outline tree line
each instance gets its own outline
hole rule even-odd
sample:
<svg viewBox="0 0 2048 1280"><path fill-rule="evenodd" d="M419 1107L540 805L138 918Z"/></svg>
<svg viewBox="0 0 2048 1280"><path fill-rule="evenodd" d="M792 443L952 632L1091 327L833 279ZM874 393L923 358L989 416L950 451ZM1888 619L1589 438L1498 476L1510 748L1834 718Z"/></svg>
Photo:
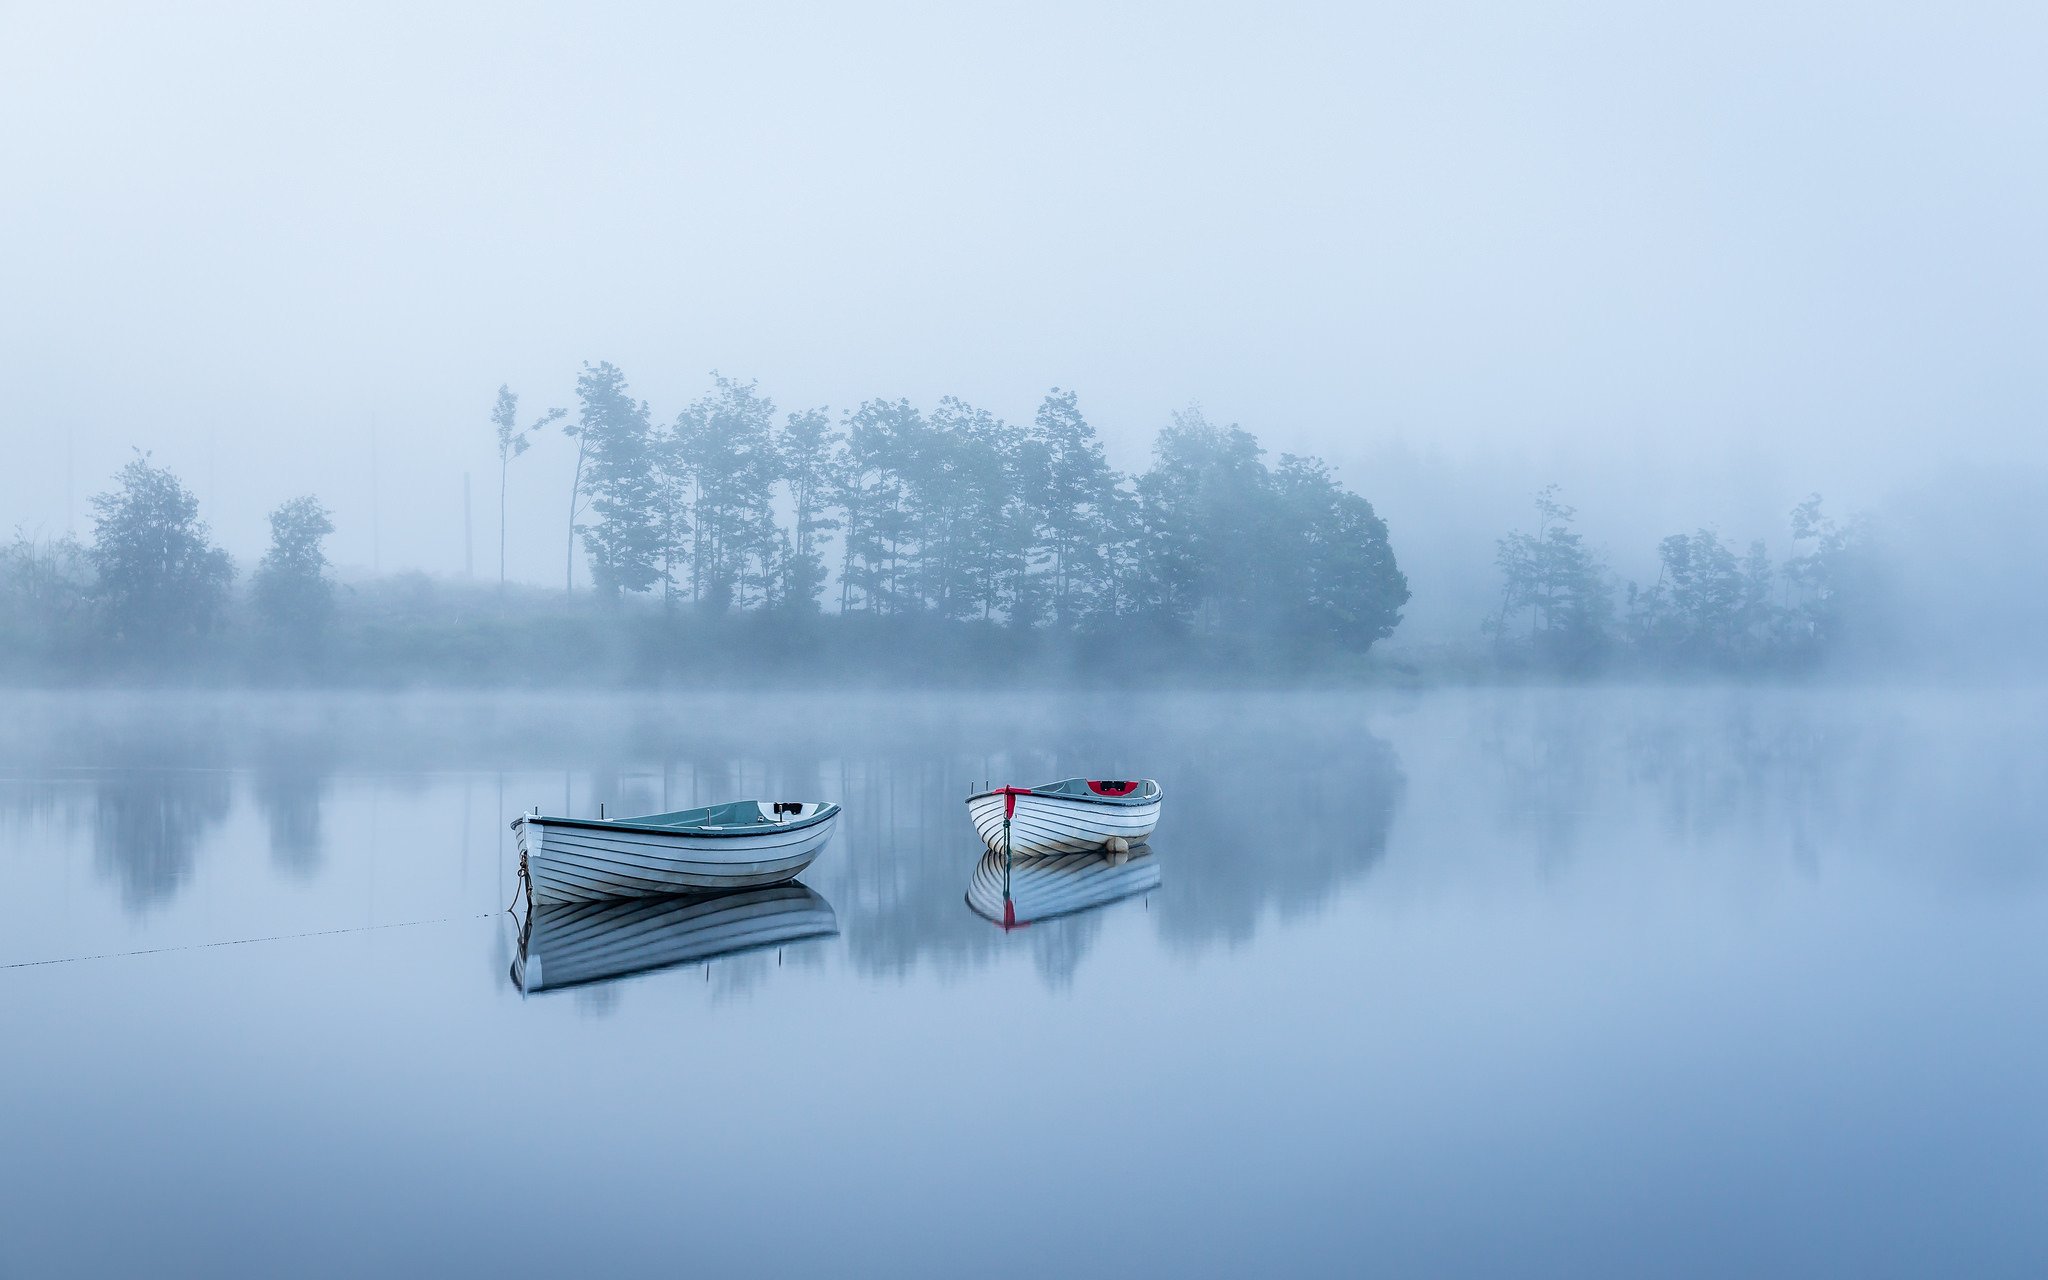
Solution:
<svg viewBox="0 0 2048 1280"><path fill-rule="evenodd" d="M1171 416L1142 475L1115 471L1073 391L1054 389L1022 425L950 396L925 409L902 399L868 401L836 414L820 407L781 412L756 384L714 375L709 390L668 419L657 419L614 364L584 365L576 384L576 405L526 416L511 388L501 387L489 415L500 466L500 587L504 584L509 469L542 439L557 433L575 452L564 523L564 588L575 595L578 547L589 570L588 593L614 611L639 598L701 640L707 626L748 627L750 635L829 635L834 628L1011 637L1003 644L1123 646L1128 655L1297 665L1361 654L1393 632L1410 595L1381 518L1316 458L1284 454L1272 463L1250 431L1212 424L1195 408ZM18 661L33 653L143 657L217 646L232 632L270 656L317 658L334 628L338 592L324 547L333 515L310 494L283 503L270 516L272 543L239 594L235 570L180 480L140 451L94 501L91 542L18 538L0 559L0 622ZM484 618L464 644L487 644L510 624Z"/></svg>
<svg viewBox="0 0 2048 1280"><path fill-rule="evenodd" d="M95 530L89 544L67 537L40 541L18 532L12 545L0 552L0 634L16 655L57 651L92 642L147 657L160 657L217 633L228 623L237 572L230 554L214 544L197 499L174 474L138 449L107 490L91 498ZM312 495L288 500L270 513L271 545L250 576L248 601L261 627L275 639L303 644L314 640L332 616L335 588L323 542L334 530L330 512Z"/></svg>
<svg viewBox="0 0 2048 1280"><path fill-rule="evenodd" d="M903 399L866 401L836 417L818 407L781 414L756 384L714 375L713 387L667 422L657 422L615 365L585 365L577 382L577 413L554 409L520 428L517 396L503 387L494 416L504 462L524 451L533 431L557 423L577 448L568 507L565 585L572 585L579 538L598 592L608 598L649 593L714 614L745 610L925 618L1067 632L1114 629L1179 640L1210 638L1361 653L1393 632L1409 593L1381 518L1318 459L1283 454L1273 466L1249 431L1211 424L1197 409L1176 414L1157 439L1151 468L1134 478L1113 470L1073 391L1053 390L1024 425L948 396L926 411Z"/></svg>
<svg viewBox="0 0 2048 1280"><path fill-rule="evenodd" d="M500 470L500 593L535 591L504 581L510 467L545 437L574 449L571 488L557 512L565 556L562 598L600 602L589 617L411 599L373 608L355 599L353 630L336 625L340 597L325 549L333 514L313 495L292 498L270 513L271 544L238 592L236 570L179 478L140 451L94 499L91 541L17 539L0 553L0 646L16 670L154 661L240 646L259 665L350 676L425 662L431 676L559 668L632 632L616 662L640 674L686 674L721 643L731 670L775 654L814 665L836 644L845 669L914 666L947 643L963 668L1060 651L1232 669L1300 670L1362 654L1394 631L1410 594L1381 517L1316 458L1284 454L1273 462L1250 431L1211 423L1197 408L1171 415L1142 474L1115 471L1073 391L1054 389L1023 424L949 397L923 409L902 398L782 412L754 383L721 377L671 418L658 419L612 363L583 366L573 407L522 415L519 395L502 386L489 413ZM1736 672L1805 668L1879 642L1892 588L1871 521L1837 521L1811 496L1791 513L1788 557L1776 564L1761 541L1739 549L1708 528L1665 536L1649 582L1623 581L1579 533L1576 513L1553 484L1536 494L1533 526L1498 540L1499 598L1481 629L1497 666L1572 674L1637 667ZM577 591L578 548L592 580ZM349 661L334 658L348 630Z"/></svg>
<svg viewBox="0 0 2048 1280"><path fill-rule="evenodd" d="M1860 518L1840 522L1824 512L1820 495L1810 495L1790 512L1789 555L1775 566L1762 539L1738 549L1709 527L1667 535L1657 546L1658 574L1648 584L1621 580L1575 529L1577 510L1563 502L1557 485L1549 485L1536 494L1534 528L1499 539L1496 560L1502 583L1498 608L1483 624L1497 658L1511 664L1578 673L1626 664L1711 671L1751 671L1813 667L1825 659L1876 647L1890 626L1891 584L1873 522Z"/></svg>

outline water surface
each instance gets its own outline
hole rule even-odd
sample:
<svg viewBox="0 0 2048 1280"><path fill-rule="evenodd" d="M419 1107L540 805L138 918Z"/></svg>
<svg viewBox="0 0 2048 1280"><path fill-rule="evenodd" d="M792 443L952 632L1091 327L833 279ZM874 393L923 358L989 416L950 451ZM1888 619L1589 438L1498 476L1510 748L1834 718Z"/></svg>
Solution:
<svg viewBox="0 0 2048 1280"><path fill-rule="evenodd" d="M632 1267L774 1274L1321 1273L1588 1275L2039 1275L2048 1264L2048 1038L2037 1010L2048 968L2047 738L2036 693L1577 690L1116 697L440 697L7 696L0 726L0 1020L9 1032L0 1089L0 1275L185 1272L586 1274ZM644 812L743 797L841 800L843 829L805 878L803 938L527 995L513 981L511 817L522 810ZM1073 776L1156 775L1167 791L1152 883L1109 904L1003 931L965 901L979 855L961 800L984 783Z"/></svg>

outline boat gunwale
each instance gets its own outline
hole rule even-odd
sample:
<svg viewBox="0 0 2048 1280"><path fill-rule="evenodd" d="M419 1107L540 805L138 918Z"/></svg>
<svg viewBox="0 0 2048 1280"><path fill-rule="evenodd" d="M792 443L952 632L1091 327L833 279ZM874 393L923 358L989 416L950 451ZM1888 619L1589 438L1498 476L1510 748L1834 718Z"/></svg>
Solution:
<svg viewBox="0 0 2048 1280"><path fill-rule="evenodd" d="M546 815L523 814L513 820L509 827L515 830L523 823L529 822L566 827L706 838L755 838L775 832L800 830L823 823L837 816L841 808L837 802L823 802L819 812L790 822L762 821L743 825L707 826L656 824L628 819L584 819Z"/></svg>
<svg viewBox="0 0 2048 1280"><path fill-rule="evenodd" d="M999 797L1007 792L1044 799L1073 801L1077 803L1119 807L1130 807L1159 802L1163 797L1163 789L1156 779L1137 779L1150 784L1154 790L1149 795L1107 796L1092 793L1086 795L1049 790L1069 782L1089 782L1087 778L1070 778L1026 788L992 788L969 795L966 801Z"/></svg>

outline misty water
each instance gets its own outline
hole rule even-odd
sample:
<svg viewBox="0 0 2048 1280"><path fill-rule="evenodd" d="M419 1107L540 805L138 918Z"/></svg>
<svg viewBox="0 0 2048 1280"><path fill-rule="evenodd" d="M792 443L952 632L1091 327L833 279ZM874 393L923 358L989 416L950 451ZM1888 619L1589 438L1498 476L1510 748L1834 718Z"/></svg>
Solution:
<svg viewBox="0 0 2048 1280"><path fill-rule="evenodd" d="M781 1274L1347 1273L2037 1275L2048 1263L2048 1033L2038 1011L2048 964L2047 735L2036 693L1709 688L1251 694L454 697L8 694L0 725L0 1019L6 1029L0 1273L591 1274L628 1268ZM532 995L511 980L515 813L640 813L743 796L842 801L842 829L803 881L830 912L820 937ZM980 852L961 801L984 781L1032 783L1070 775L1157 776L1167 793L1150 891L1006 933L964 901Z"/></svg>

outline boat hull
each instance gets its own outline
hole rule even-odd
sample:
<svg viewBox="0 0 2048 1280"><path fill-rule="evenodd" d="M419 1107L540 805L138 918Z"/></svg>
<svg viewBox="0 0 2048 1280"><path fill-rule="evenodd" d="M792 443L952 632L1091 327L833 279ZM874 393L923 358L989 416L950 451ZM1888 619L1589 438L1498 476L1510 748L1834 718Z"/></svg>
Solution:
<svg viewBox="0 0 2048 1280"><path fill-rule="evenodd" d="M1014 813L1010 816L1009 851L1015 857L1045 857L1105 850L1113 839L1121 838L1129 848L1148 840L1157 824L1161 805L1157 799L1141 804L1107 804L1060 796L1025 793L1016 795ZM968 802L970 817L978 835L990 852L1003 853L1005 795L996 793L972 797Z"/></svg>
<svg viewBox="0 0 2048 1280"><path fill-rule="evenodd" d="M514 823L521 861L535 905L657 895L727 891L780 884L796 877L814 861L836 829L837 812L822 821L784 829L770 826L758 833L718 836L562 822L529 816Z"/></svg>
<svg viewBox="0 0 2048 1280"><path fill-rule="evenodd" d="M1011 861L1006 911L1004 857L993 852L982 855L966 894L969 907L992 922L1010 926L1077 913L1152 891L1162 882L1160 865L1148 846L1133 850L1128 856L1090 853Z"/></svg>
<svg viewBox="0 0 2048 1280"><path fill-rule="evenodd" d="M527 993L602 981L838 933L836 917L829 903L803 884L787 884L726 894L565 903L536 907L526 920L511 973L514 983Z"/></svg>

